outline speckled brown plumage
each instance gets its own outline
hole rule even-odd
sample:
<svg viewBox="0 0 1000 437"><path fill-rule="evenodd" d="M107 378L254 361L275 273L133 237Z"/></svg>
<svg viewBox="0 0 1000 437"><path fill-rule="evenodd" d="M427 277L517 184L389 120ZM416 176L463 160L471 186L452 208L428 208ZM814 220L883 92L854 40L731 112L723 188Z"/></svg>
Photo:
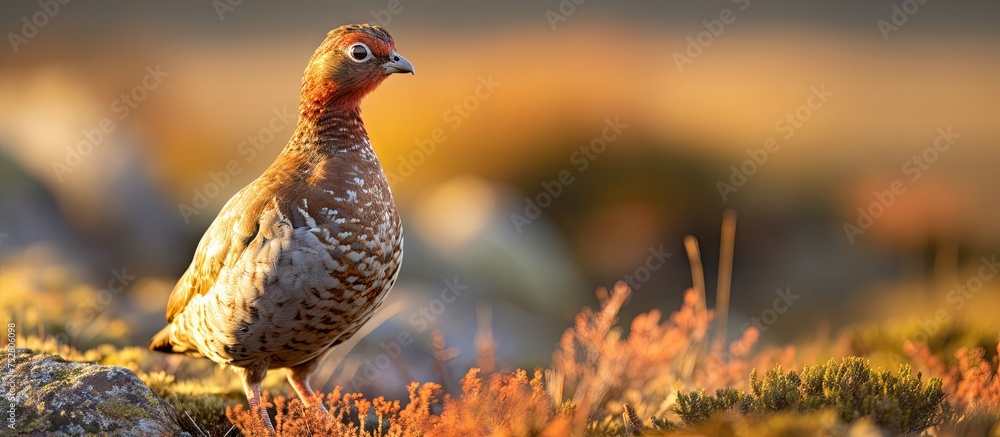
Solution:
<svg viewBox="0 0 1000 437"><path fill-rule="evenodd" d="M170 295L167 312L168 325L149 343L152 350L206 357L218 363L231 366L242 376L251 407L259 405L261 380L268 369L289 368L289 382L308 405L314 396L307 379L329 349L350 337L380 306L396 279L402 255L402 229L388 184L367 136L358 106L362 98L392 73L413 71L409 62L398 55L389 33L377 26L353 25L332 30L313 56L304 74L297 130L277 159L261 176L230 199L202 238L191 264ZM266 412L262 410L263 420L270 425Z"/></svg>

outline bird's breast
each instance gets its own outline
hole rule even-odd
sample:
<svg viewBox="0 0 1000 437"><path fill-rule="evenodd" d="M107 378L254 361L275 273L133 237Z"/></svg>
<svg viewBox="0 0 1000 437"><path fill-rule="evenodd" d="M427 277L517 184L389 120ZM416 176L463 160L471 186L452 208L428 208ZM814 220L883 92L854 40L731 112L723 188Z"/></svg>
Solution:
<svg viewBox="0 0 1000 437"><path fill-rule="evenodd" d="M325 177L322 183L309 190L291 214L304 249L325 262L335 285L322 294L362 308L369 302L380 301L384 293L391 286L399 267L402 249L402 231L401 224L388 183L376 158L369 146L352 155L353 160L338 160L335 167L324 169ZM326 263L327 254L333 263Z"/></svg>
<svg viewBox="0 0 1000 437"><path fill-rule="evenodd" d="M270 352L274 365L284 366L318 354L330 344L343 340L369 319L383 302L394 283L401 263L403 238L400 220L384 176L364 177L358 172L342 172L339 180L327 178L323 184L305 192L292 202L285 215L291 228L286 243L282 243L276 265L269 269L273 276L264 286L263 293L248 305L258 309L249 316L247 333L237 334L251 345L250 349Z"/></svg>

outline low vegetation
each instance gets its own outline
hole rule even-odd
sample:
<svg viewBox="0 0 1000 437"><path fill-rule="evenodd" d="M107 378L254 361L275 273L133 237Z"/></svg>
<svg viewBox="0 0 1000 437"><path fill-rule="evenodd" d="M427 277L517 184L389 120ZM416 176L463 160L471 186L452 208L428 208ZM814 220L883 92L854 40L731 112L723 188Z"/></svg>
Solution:
<svg viewBox="0 0 1000 437"><path fill-rule="evenodd" d="M990 322L955 321L916 343L918 326L874 325L846 329L840 337L800 347L762 347L756 344L760 334L752 326L731 344L712 337L716 314L706 307L703 291L687 289L682 306L668 315L653 309L624 324L617 320L632 291L624 283L597 292L598 307L583 309L562 337L549 366L542 369L503 369L491 372L465 368L460 391L451 396L441 388L452 380L409 384L409 399L372 398L338 388L325 395L325 409L307 408L298 400L269 394L265 402L281 436L324 435L369 436L466 435L722 435L745 436L790 435L926 435L945 436L1000 435L1000 343L995 333L980 328ZM21 328L17 346L60 355L69 360L127 367L177 409L181 426L195 436L265 435L256 414L247 410L243 393L231 372L202 360L152 353L140 347L125 346L121 336L94 336L102 342L80 350L60 343L47 333L59 328L62 314L51 314L27 297L68 294L59 284L45 283L45 290L31 290L39 281L23 281L0 296L0 313L18 320L18 326L34 326L32 334ZM269 393L291 394L281 372L271 372L263 384ZM0 285L11 285L11 269L0 273ZM74 296L90 292L68 282ZM123 323L112 319L107 326Z"/></svg>

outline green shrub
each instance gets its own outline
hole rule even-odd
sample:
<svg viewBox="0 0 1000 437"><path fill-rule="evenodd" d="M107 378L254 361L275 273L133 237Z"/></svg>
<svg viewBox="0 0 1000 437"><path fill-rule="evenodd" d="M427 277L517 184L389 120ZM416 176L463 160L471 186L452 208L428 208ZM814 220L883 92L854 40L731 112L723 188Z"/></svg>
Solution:
<svg viewBox="0 0 1000 437"><path fill-rule="evenodd" d="M701 393L693 392L689 394L682 394L678 395L678 403L677 412L686 423L695 423L707 421L716 412L729 410L741 400L745 395L741 395L736 389L730 388L716 390L715 396L707 396L703 390Z"/></svg>
<svg viewBox="0 0 1000 437"><path fill-rule="evenodd" d="M868 361L857 357L847 357L838 362L832 359L825 364L805 367L800 375L793 371L785 373L780 366L764 373L763 378L758 378L756 370L750 373L750 393L742 393L732 388L717 390L715 396L695 392L679 395L676 411L687 424L703 423L719 412L728 411L738 404L743 414L759 414L779 412L798 412L833 409L841 421L848 423L868 417L885 430L898 434L914 434L941 423L947 407L940 379L932 379L925 384L918 373L914 378L908 365L902 365L897 373L872 369Z"/></svg>

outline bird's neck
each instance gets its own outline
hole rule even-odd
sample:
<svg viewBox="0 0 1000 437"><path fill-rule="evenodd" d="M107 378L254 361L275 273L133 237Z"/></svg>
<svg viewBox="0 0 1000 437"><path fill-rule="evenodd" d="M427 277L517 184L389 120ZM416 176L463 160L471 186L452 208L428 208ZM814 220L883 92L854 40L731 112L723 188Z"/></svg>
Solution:
<svg viewBox="0 0 1000 437"><path fill-rule="evenodd" d="M336 100L308 99L304 98L300 104L299 111L299 120L292 138L287 147L299 152L305 152L312 154L332 155L370 146L367 133L360 115L360 107L355 103Z"/></svg>
<svg viewBox="0 0 1000 437"><path fill-rule="evenodd" d="M308 68L304 75L300 96L299 117L295 132L286 150L292 148L312 154L328 155L361 147L370 146L360 113L360 103L370 87L353 85L344 86L316 71Z"/></svg>

